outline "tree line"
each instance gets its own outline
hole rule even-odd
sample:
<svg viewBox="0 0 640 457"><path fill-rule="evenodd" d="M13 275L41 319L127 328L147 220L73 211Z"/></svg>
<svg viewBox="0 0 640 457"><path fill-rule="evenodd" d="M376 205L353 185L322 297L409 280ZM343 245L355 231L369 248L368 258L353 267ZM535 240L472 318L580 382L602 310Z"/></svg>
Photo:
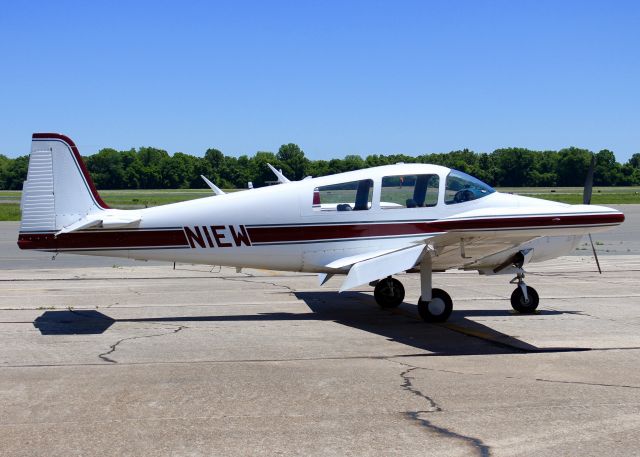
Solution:
<svg viewBox="0 0 640 457"><path fill-rule="evenodd" d="M467 149L441 153L426 154L414 157L402 154L383 155L375 154L363 158L358 155L347 155L344 159L310 160L296 143L281 145L278 152L258 152L253 156L227 156L217 149L208 149L202 158L179 152L172 155L163 149L144 147L123 151L107 148L83 158L98 189L206 188L200 175L204 175L222 188L245 188L250 180L256 188L276 179L266 165L269 163L281 170L290 180L298 180L308 176L320 176L399 162L410 163L428 163L442 165L461 170L497 187L582 186L593 155L589 150L572 147L554 151L538 151L521 148L501 148L489 153L477 153ZM624 164L618 163L612 151L605 149L595 153L596 160L594 184L601 186L617 186L640 185L640 153L636 153ZM28 155L10 159L0 154L0 189L19 190L27 177Z"/></svg>

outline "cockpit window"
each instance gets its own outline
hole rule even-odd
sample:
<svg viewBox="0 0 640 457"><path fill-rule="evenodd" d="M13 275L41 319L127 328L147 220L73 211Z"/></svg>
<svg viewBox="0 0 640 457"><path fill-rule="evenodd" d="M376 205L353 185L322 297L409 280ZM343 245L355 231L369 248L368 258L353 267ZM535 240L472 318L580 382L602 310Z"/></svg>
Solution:
<svg viewBox="0 0 640 457"><path fill-rule="evenodd" d="M445 204L456 204L478 199L486 196L496 191L492 187L473 177L457 170L452 170L446 178L445 187Z"/></svg>
<svg viewBox="0 0 640 457"><path fill-rule="evenodd" d="M313 211L352 211L367 210L371 208L373 188L373 181L369 179L365 180L355 181L318 187L314 189L313 202Z"/></svg>
<svg viewBox="0 0 640 457"><path fill-rule="evenodd" d="M385 176L382 180L382 184L380 202L380 208L385 209L418 208L435 206L438 201L438 197L439 179L438 175L428 174L422 175Z"/></svg>

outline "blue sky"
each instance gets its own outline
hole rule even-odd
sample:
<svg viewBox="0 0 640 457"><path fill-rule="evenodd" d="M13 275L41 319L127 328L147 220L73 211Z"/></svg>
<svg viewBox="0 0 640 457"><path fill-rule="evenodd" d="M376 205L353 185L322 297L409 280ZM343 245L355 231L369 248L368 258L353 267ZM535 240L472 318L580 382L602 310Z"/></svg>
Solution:
<svg viewBox="0 0 640 457"><path fill-rule="evenodd" d="M86 155L105 147L124 148L150 146L200 155L209 147L217 147L227 154L252 154L259 150L275 151L282 143L295 142L313 159L339 157L349 154L445 152L466 147L482 153L507 145L550 150L573 145L594 150L611 148L621 162L640 150L640 1L284 1L151 1L4 2L0 15L0 153L11 156L28 153L32 131L53 131L68 134Z"/></svg>

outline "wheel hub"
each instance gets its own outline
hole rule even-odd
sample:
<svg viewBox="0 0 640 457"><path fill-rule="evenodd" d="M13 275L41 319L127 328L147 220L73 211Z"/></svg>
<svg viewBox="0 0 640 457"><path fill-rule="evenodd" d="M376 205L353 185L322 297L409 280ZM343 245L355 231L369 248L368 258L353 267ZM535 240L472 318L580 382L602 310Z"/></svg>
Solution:
<svg viewBox="0 0 640 457"><path fill-rule="evenodd" d="M441 315L445 310L446 306L444 300L438 297L435 297L428 303L427 307L430 313L435 316Z"/></svg>

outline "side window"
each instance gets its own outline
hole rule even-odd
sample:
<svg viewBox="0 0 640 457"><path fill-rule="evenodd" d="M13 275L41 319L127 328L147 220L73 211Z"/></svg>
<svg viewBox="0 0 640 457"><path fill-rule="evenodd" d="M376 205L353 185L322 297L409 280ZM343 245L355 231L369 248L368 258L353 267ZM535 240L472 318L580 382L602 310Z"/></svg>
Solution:
<svg viewBox="0 0 640 457"><path fill-rule="evenodd" d="M478 199L482 198L495 192L493 188L478 179L457 170L452 170L447 177L445 183L445 204L456 204Z"/></svg>
<svg viewBox="0 0 640 457"><path fill-rule="evenodd" d="M361 180L318 187L314 189L313 202L313 211L350 211L367 210L371 208L373 189L373 180Z"/></svg>
<svg viewBox="0 0 640 457"><path fill-rule="evenodd" d="M380 204L382 209L416 208L423 207L431 207L437 205L439 188L439 179L438 175L428 174L423 175L386 176L382 178L381 199Z"/></svg>

